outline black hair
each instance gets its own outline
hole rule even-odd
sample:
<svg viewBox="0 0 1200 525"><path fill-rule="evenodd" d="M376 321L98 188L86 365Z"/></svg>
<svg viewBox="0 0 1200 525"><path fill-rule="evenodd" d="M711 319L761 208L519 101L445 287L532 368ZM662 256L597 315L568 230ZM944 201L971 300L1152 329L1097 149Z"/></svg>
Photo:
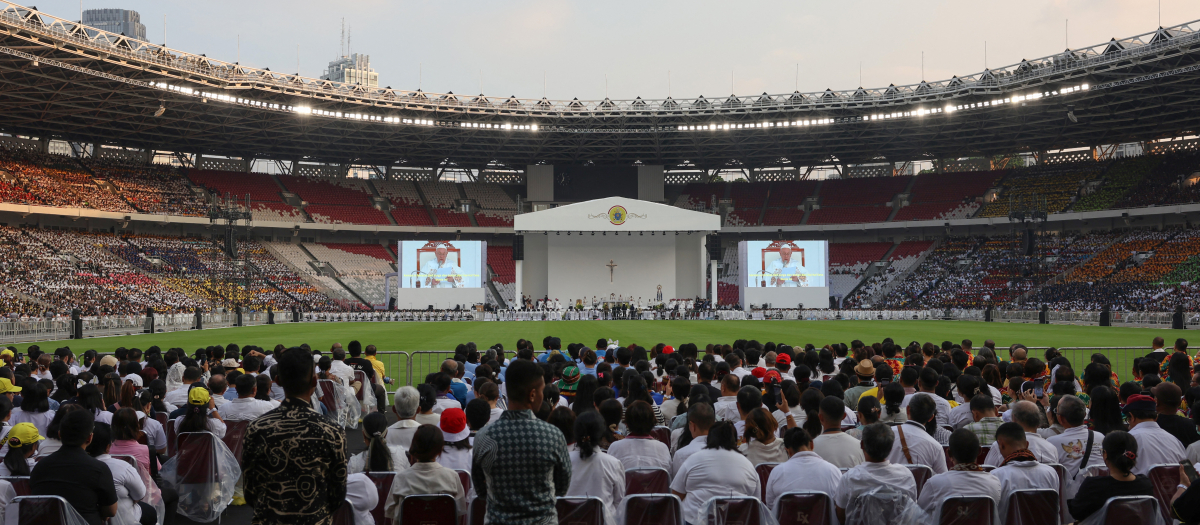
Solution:
<svg viewBox="0 0 1200 525"><path fill-rule="evenodd" d="M570 409L562 406L557 406L545 420L562 432L565 442L569 444L575 442L574 431L576 417L575 413Z"/></svg>
<svg viewBox="0 0 1200 525"><path fill-rule="evenodd" d="M62 443L63 447L80 447L86 442L93 431L95 419L91 411L87 410L78 411L73 411L64 418L60 425L59 439Z"/></svg>
<svg viewBox="0 0 1200 525"><path fill-rule="evenodd" d="M505 372L506 379L510 399L514 399L523 402L529 391L536 387L536 383L540 379L544 380L544 376L542 368L532 361L518 359L511 363Z"/></svg>
<svg viewBox="0 0 1200 525"><path fill-rule="evenodd" d="M573 431L580 454L581 459L587 459L594 455L596 450L607 435L608 429L603 418L596 411L587 411L576 417L574 424Z"/></svg>
<svg viewBox="0 0 1200 525"><path fill-rule="evenodd" d="M92 432L92 439L85 450L91 457L96 457L106 453L113 440L112 431L110 424L100 422L95 422Z"/></svg>
<svg viewBox="0 0 1200 525"><path fill-rule="evenodd" d="M948 441L948 451L951 458L957 463L961 464L976 463L981 450L980 442L978 437L972 430L965 428L960 428L952 433Z"/></svg>
<svg viewBox="0 0 1200 525"><path fill-rule="evenodd" d="M409 454L418 461L423 462L432 462L443 452L445 444L444 436L441 430L436 426L428 424L424 424L419 426L414 434L409 451Z"/></svg>
<svg viewBox="0 0 1200 525"><path fill-rule="evenodd" d="M729 421L719 421L710 428L707 438L706 449L720 449L734 451L738 451L738 438L734 424Z"/></svg>
<svg viewBox="0 0 1200 525"><path fill-rule="evenodd" d="M812 437L802 428L797 427L788 429L784 435L783 440L785 448L795 451L812 443Z"/></svg>
<svg viewBox="0 0 1200 525"><path fill-rule="evenodd" d="M312 376L314 372L312 358L309 353L298 347L292 347L276 356L277 366L279 367L278 382L288 397L302 397L310 391L313 385Z"/></svg>
<svg viewBox="0 0 1200 525"><path fill-rule="evenodd" d="M862 398L859 402L857 411L861 414L862 418L861 424L865 425L877 422L881 416L881 405L878 398L871 396Z"/></svg>
<svg viewBox="0 0 1200 525"><path fill-rule="evenodd" d="M1106 435L1113 431L1124 431L1128 429L1122 417L1120 403L1116 393L1110 388L1105 385L1091 389L1089 415L1092 425L1092 429Z"/></svg>
<svg viewBox="0 0 1200 525"><path fill-rule="evenodd" d="M22 392L22 398L20 407L23 411L31 413L43 413L49 411L49 402L46 389L43 385L33 382L31 385L25 386Z"/></svg>
<svg viewBox="0 0 1200 525"><path fill-rule="evenodd" d="M489 423L490 419L491 409L487 400L477 397L469 402L464 410L470 429L474 431L481 429Z"/></svg>
<svg viewBox="0 0 1200 525"><path fill-rule="evenodd" d="M882 394L888 417L900 412L902 403L905 396L905 391L903 386L898 383L893 382L885 386L882 390Z"/></svg>
<svg viewBox="0 0 1200 525"><path fill-rule="evenodd" d="M627 405L625 412L625 422L630 435L647 436L653 429L656 422L656 417L653 409L650 404L643 401L639 400Z"/></svg>
<svg viewBox="0 0 1200 525"><path fill-rule="evenodd" d="M1137 459L1138 443L1132 435L1124 431L1117 430L1105 435L1102 444L1102 449L1108 462L1119 472L1123 474L1129 474L1136 465Z"/></svg>
<svg viewBox="0 0 1200 525"><path fill-rule="evenodd" d="M364 433L368 436L369 441L367 453L368 461L364 466L364 472L390 472L394 470L391 452L383 438L388 425L387 416L381 412L372 412L364 417L362 421Z"/></svg>

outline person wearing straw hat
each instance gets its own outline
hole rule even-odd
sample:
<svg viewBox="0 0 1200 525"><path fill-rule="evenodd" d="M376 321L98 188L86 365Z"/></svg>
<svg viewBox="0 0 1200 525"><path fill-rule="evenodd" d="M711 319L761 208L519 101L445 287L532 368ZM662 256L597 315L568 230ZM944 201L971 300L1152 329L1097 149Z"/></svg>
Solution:
<svg viewBox="0 0 1200 525"><path fill-rule="evenodd" d="M876 374L876 369L871 360L862 360L854 368L854 373L858 377L859 381L858 385L846 390L843 397L846 404L851 410L857 410L858 401L863 394L876 388L876 384L873 381ZM877 395L872 397L881 397Z"/></svg>

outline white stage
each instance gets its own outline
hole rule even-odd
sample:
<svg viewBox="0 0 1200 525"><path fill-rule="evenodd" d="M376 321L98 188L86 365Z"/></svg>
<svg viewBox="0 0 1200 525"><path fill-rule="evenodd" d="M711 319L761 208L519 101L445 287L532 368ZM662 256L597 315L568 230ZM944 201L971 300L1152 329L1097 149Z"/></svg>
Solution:
<svg viewBox="0 0 1200 525"><path fill-rule="evenodd" d="M829 304L829 287L745 287L742 291L743 295L741 304L743 308L748 310L752 304L758 307L765 303L774 308L792 309L797 308L799 304L803 304L805 309L816 308L827 308Z"/></svg>
<svg viewBox="0 0 1200 525"><path fill-rule="evenodd" d="M465 309L485 302L485 288L401 288L397 290L396 309L415 309L420 310L425 309L432 305L434 309L452 309L457 305L461 305Z"/></svg>
<svg viewBox="0 0 1200 525"><path fill-rule="evenodd" d="M622 296L636 304L639 298L646 304L656 302L660 285L662 300L705 296L705 235L720 230L720 216L713 214L701 213L652 202L614 197L585 202L514 216L514 230L524 236L524 261L517 261L517 296L524 294L536 299L544 296L573 304L577 299L602 300Z"/></svg>

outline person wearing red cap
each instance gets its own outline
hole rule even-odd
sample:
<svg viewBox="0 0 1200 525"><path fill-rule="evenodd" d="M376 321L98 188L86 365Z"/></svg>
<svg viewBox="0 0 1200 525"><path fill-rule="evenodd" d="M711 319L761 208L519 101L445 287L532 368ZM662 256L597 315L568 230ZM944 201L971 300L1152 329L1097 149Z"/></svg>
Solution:
<svg viewBox="0 0 1200 525"><path fill-rule="evenodd" d="M1128 420L1130 428L1129 434L1136 439L1139 451L1139 459L1131 473L1135 475L1148 475L1150 469L1159 464L1177 464L1187 456L1181 441L1173 435L1160 427L1156 420L1158 416L1155 399L1149 395L1137 394L1129 397L1125 406L1122 410Z"/></svg>
<svg viewBox="0 0 1200 525"><path fill-rule="evenodd" d="M780 374L782 379L794 381L794 377L790 374L792 359L787 353L779 353L774 362L775 368Z"/></svg>
<svg viewBox="0 0 1200 525"><path fill-rule="evenodd" d="M470 438L470 431L467 427L466 413L461 409L451 408L442 412L440 420L440 427L445 441L444 450L438 459L438 463L452 470L471 471L472 445Z"/></svg>

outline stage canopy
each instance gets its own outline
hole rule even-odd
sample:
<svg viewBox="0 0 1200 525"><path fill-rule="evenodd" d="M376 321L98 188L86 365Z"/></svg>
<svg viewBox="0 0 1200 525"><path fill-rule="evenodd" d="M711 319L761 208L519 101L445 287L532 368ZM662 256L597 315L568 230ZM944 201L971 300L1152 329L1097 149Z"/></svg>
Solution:
<svg viewBox="0 0 1200 525"><path fill-rule="evenodd" d="M653 202L617 197L612 197L571 204L535 212L515 215L514 228L517 233L562 232L714 232L721 230L720 215L692 211Z"/></svg>

